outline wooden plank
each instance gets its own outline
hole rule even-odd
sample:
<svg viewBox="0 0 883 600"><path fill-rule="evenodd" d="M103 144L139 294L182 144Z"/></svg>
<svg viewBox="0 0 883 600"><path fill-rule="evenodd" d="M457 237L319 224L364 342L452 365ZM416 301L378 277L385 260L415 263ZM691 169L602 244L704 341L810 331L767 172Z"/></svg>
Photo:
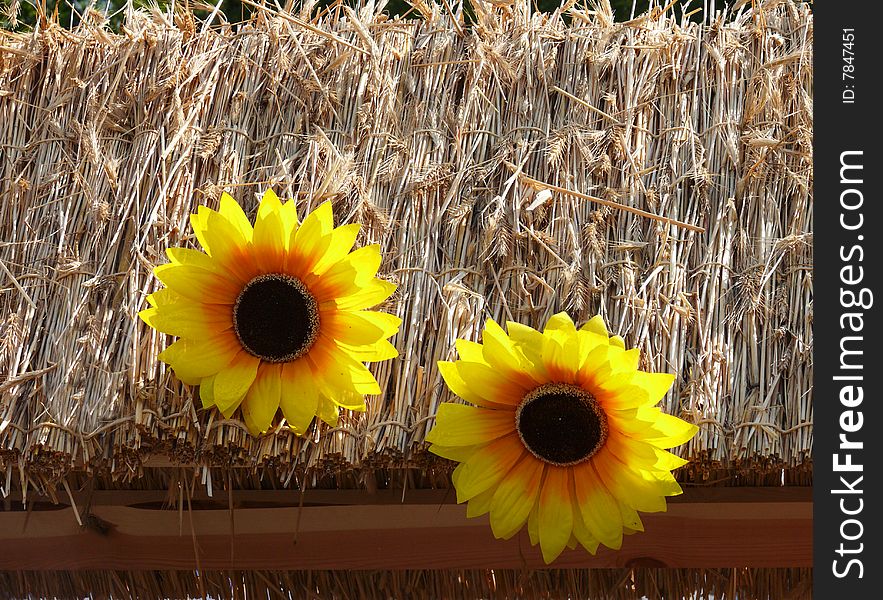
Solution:
<svg viewBox="0 0 883 600"><path fill-rule="evenodd" d="M225 569L229 568L316 569L537 568L545 566L537 548L530 546L526 531L507 541L493 539L486 517L467 519L463 505L411 503L305 507L300 514L292 507L236 509L232 513L226 509L179 511L93 504L89 520L106 525L106 533L78 526L72 510L0 511L0 569ZM807 567L812 565L812 502L671 502L667 513L643 515L646 532L627 537L618 553L602 548L595 557L581 550L565 551L554 567L666 566L671 567ZM199 555L197 563L191 522Z"/></svg>
<svg viewBox="0 0 883 600"><path fill-rule="evenodd" d="M257 508L277 506L352 505L395 504L456 504L455 492L450 489L382 490L369 491L362 489L312 489L302 492L296 489L270 490L245 489L232 491L234 506ZM683 495L668 498L668 503L724 502L728 503L787 502L812 502L812 487L790 487L686 487ZM169 489L150 490L96 490L92 492L81 491L72 493L77 506L140 506L167 502L170 497ZM226 508L228 501L228 492L218 487L210 497L204 488L196 488L190 500L201 504L214 503ZM53 501L50 497L30 492L27 497L28 502L49 503ZM23 502L22 492L12 492L4 499L14 504ZM69 500L65 493L55 496L60 506L69 506Z"/></svg>

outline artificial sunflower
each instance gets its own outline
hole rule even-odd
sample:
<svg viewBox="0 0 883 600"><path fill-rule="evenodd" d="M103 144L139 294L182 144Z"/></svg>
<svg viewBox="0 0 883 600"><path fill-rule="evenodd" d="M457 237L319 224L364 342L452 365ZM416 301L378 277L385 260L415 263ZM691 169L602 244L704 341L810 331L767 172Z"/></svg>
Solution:
<svg viewBox="0 0 883 600"><path fill-rule="evenodd" d="M644 530L638 512L665 511L665 498L682 492L670 471L688 462L664 450L687 442L697 431L696 426L662 412L656 405L673 384L674 375L638 371L639 350L626 350L622 337L609 335L601 316L596 316L578 330L566 312L553 315L542 332L518 323L508 322L508 333L492 320L486 323L481 344L460 339L455 342L460 358L454 362L439 361L440 372L453 393L476 406L445 402L438 409L435 426L426 438L435 454L460 462L451 476L460 502L468 502L467 517L490 513L490 523L495 537L509 539L527 523L531 544L540 544L545 563L551 563L566 547L575 548L578 543L594 555L600 542L615 550L621 546L623 534Z"/></svg>
<svg viewBox="0 0 883 600"><path fill-rule="evenodd" d="M238 203L226 193L221 196L219 213L203 205L190 217L193 230L206 253L191 249L167 248L170 263L154 268L155 276L168 287L147 297L151 306L138 315L158 331L181 337L159 355L183 382L199 386L203 407L215 406L228 419L241 405L244 421L253 434L268 430L279 407L292 430L303 435L315 415L335 425L340 407L359 411L365 408L364 395L380 393L378 383L362 361L378 361L398 356L388 338L397 332L402 320L390 314L365 310L388 298L397 286L375 277L382 258L377 244L351 251L360 227L357 223L334 228L331 202L322 203L299 223L294 201L283 203L268 189L262 200L253 226Z"/></svg>

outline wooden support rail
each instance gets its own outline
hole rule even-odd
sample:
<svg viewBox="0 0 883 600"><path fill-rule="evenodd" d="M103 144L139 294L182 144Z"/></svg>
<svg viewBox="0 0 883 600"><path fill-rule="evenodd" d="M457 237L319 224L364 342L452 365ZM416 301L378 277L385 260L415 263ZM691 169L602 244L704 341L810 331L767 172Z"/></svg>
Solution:
<svg viewBox="0 0 883 600"><path fill-rule="evenodd" d="M300 492L287 490L235 490L231 511L227 492L216 489L214 499L202 494L190 498L191 510L167 504L167 490L94 491L89 498L73 494L84 526L80 526L71 506L47 504L38 500L31 508L0 511L0 569L350 569L537 568L545 566L537 548L530 546L526 531L507 541L493 539L486 517L467 520L463 505L456 505L447 490L415 490L406 492L403 504L401 491L308 490L301 501ZM595 557L581 550L565 551L553 567L609 567L638 566L694 567L807 567L812 565L812 513L811 488L691 488L670 502L667 513L642 515L646 532L627 537L618 553L601 547Z"/></svg>

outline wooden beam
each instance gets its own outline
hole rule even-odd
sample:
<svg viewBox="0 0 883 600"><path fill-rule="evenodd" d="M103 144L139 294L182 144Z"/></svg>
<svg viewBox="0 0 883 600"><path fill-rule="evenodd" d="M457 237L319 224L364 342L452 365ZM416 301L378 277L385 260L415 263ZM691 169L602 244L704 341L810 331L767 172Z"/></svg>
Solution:
<svg viewBox="0 0 883 600"><path fill-rule="evenodd" d="M406 495L407 504L397 503L356 504L296 507L184 510L134 507L92 502L90 515L80 515L87 527L79 527L72 509L0 511L0 549L0 569L286 569L544 568L538 548L530 546L526 531L507 541L494 539L486 518L466 519L464 506L445 501L411 502L425 492L424 500L443 491L416 490ZM642 515L646 532L626 537L620 552L601 548L595 557L581 550L564 552L554 567L611 567L634 566L696 567L808 567L812 565L812 508L808 488L719 488L739 491L728 502L723 491L715 501L691 490L669 505L667 513ZM798 489L804 500L795 500ZM777 498L773 490L785 490Z"/></svg>

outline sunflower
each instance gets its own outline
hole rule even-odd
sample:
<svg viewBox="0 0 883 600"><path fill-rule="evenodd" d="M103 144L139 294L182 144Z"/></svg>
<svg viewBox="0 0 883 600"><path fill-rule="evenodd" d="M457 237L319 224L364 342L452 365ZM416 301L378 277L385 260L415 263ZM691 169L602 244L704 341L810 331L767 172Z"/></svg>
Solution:
<svg viewBox="0 0 883 600"><path fill-rule="evenodd" d="M434 428L426 438L435 454L461 463L452 474L458 502L467 502L467 517L490 513L490 525L496 538L510 539L527 523L531 543L540 545L545 562L550 563L566 548L580 545L594 555L600 543L618 550L624 535L644 530L638 512L665 511L665 498L682 492L670 471L688 462L664 450L684 443L696 433L698 427L662 412L656 405L670 388L674 375L638 371L639 350L626 350L622 337L609 335L601 316L596 316L578 330L566 312L552 316L542 332L510 321L505 332L493 319L486 322L481 344L460 339L455 342L460 358L454 362L439 361L439 370L452 392L476 406L446 402L439 407Z"/></svg>
<svg viewBox="0 0 883 600"><path fill-rule="evenodd" d="M221 196L219 213L202 205L191 217L192 228L205 253L193 249L167 248L170 263L154 268L155 275L166 287L147 297L151 307L138 314L150 327L181 338L158 355L185 384L198 385L203 407L215 407L228 419L240 406L246 426L254 434L268 430L280 406L288 424L297 434L305 433L314 416L336 425L340 406L353 410L365 410L364 395L381 393L377 381L362 362L390 359L399 354L387 339L396 333L402 320L390 314L365 310L388 298L397 286L375 277L382 258L377 244L351 251L361 226L355 223L334 228L330 201L318 206L299 223L294 201L283 203L268 189L259 205L254 228L238 203L226 193Z"/></svg>

